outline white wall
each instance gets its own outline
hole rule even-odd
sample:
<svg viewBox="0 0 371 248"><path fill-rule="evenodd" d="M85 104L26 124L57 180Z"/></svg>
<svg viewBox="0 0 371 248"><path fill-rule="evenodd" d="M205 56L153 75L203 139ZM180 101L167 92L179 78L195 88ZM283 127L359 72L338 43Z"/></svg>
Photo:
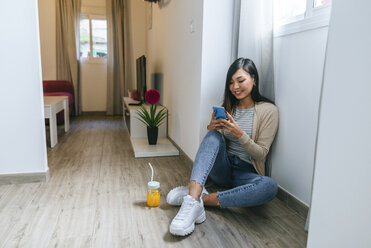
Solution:
<svg viewBox="0 0 371 248"><path fill-rule="evenodd" d="M309 228L308 247L330 247L345 248L350 247L365 248L371 247L371 230L370 226L371 214L371 169L370 165L371 157L370 149L371 131L371 117L370 113L371 101L370 95L371 89L370 79L371 35L369 27L371 2L358 0L351 3L344 1L333 1L332 15L330 21L328 43L325 68L322 101L321 105L318 144L315 168L311 216Z"/></svg>
<svg viewBox="0 0 371 248"><path fill-rule="evenodd" d="M42 81L40 47L39 36L37 6L37 1L21 0L17 1L6 1L2 3L3 10L0 16L0 29L2 34L7 34L0 39L0 47L2 47L2 59L0 63L1 84L3 93L0 99L0 110L2 115L0 125L1 134L0 143L0 174L26 173L29 172L46 172L48 169L47 162L45 129L42 96Z"/></svg>
<svg viewBox="0 0 371 248"><path fill-rule="evenodd" d="M147 72L149 79L152 73L163 73L163 86L164 92L162 96L164 105L168 108L169 112L168 123L168 134L181 148L190 158L194 158L199 145L200 120L201 70L201 57L202 51L201 47L202 31L202 15L203 1L193 0L181 1L165 1L157 4L153 4L152 21L152 29L148 30L147 65ZM194 32L190 32L190 25L193 20Z"/></svg>
<svg viewBox="0 0 371 248"><path fill-rule="evenodd" d="M232 47L233 31L233 15L234 1L214 0L205 0L203 8L203 20L202 43L202 60L201 83L201 93L200 98L201 102L200 107L200 143L207 132L206 128L210 121L212 113L212 106L214 105L218 106L223 101L223 97L226 77L227 72L232 60Z"/></svg>
<svg viewBox="0 0 371 248"><path fill-rule="evenodd" d="M84 62L80 63L80 69L81 91L81 98L82 110L87 112L92 111L106 111L107 83L107 69L106 62L95 62Z"/></svg>
<svg viewBox="0 0 371 248"><path fill-rule="evenodd" d="M280 119L279 128L274 145L272 148L272 176L282 188L308 206L310 203L314 162L314 155L319 103L328 28L324 27L318 29L297 33L285 36L274 38L275 96L276 103L279 109Z"/></svg>
<svg viewBox="0 0 371 248"><path fill-rule="evenodd" d="M153 4L152 21L152 29L149 29L147 35L148 41L147 48L148 72L147 76L150 80L152 73L163 73L164 105L169 109L168 128L168 134L193 161L200 143L206 132L206 127L210 120L213 105L219 105L223 99L223 94L226 74L232 59L233 17L234 1L212 0L202 1L170 1L165 3ZM147 15L150 15L150 3L147 7Z"/></svg>
<svg viewBox="0 0 371 248"><path fill-rule="evenodd" d="M38 0L39 11L39 22L40 36L41 48L42 70L43 80L56 80L56 4L55 0Z"/></svg>

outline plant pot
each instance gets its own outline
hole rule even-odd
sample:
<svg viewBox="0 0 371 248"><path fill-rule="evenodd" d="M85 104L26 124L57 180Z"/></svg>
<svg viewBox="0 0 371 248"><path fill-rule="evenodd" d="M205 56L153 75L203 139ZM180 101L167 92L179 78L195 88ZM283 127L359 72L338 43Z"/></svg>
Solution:
<svg viewBox="0 0 371 248"><path fill-rule="evenodd" d="M158 134L158 127L152 127L154 128L147 127L147 136L149 145L155 145L157 144Z"/></svg>

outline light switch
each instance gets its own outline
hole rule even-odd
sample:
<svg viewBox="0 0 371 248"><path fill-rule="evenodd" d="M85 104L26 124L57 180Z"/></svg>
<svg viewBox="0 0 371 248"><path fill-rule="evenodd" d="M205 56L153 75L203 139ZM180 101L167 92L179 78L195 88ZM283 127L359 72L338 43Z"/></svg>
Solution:
<svg viewBox="0 0 371 248"><path fill-rule="evenodd" d="M194 21L192 20L191 19L189 27L190 33L194 33L195 32Z"/></svg>

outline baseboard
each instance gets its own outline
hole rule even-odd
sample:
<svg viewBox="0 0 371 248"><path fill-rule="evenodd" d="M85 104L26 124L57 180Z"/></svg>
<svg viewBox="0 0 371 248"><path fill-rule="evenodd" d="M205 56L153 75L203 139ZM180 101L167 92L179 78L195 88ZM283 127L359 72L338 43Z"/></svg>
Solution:
<svg viewBox="0 0 371 248"><path fill-rule="evenodd" d="M295 197L289 193L280 186L278 186L278 189L277 198L284 202L286 206L296 212L297 214L305 219L307 218L309 207L307 206Z"/></svg>
<svg viewBox="0 0 371 248"><path fill-rule="evenodd" d="M81 116L106 116L106 111L83 111L82 113L81 111Z"/></svg>
<svg viewBox="0 0 371 248"><path fill-rule="evenodd" d="M33 183L41 183L46 182L48 181L50 176L49 173L49 168L46 172L28 173L7 174L4 174L0 175L0 185L10 184L14 184Z"/></svg>

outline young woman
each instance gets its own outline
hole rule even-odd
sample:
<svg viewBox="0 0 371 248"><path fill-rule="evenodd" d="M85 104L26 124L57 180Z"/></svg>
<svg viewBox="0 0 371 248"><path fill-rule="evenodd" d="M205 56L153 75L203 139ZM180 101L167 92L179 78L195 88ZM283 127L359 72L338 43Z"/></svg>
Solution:
<svg viewBox="0 0 371 248"><path fill-rule="evenodd" d="M172 189L167 196L167 202L172 205L181 205L180 210L170 224L170 232L175 235L185 236L193 231L196 223L201 223L206 220L204 205L227 207L246 207L264 204L272 200L277 192L277 184L269 177L265 177L265 160L278 128L278 110L272 101L260 95L259 90L259 77L255 64L250 59L238 58L230 67L227 73L223 106L226 111L227 119L220 118L216 120L214 112L207 128L209 131L201 143L196 156L188 188L183 186ZM228 190L209 194L204 187L208 175L217 184L228 188Z"/></svg>

